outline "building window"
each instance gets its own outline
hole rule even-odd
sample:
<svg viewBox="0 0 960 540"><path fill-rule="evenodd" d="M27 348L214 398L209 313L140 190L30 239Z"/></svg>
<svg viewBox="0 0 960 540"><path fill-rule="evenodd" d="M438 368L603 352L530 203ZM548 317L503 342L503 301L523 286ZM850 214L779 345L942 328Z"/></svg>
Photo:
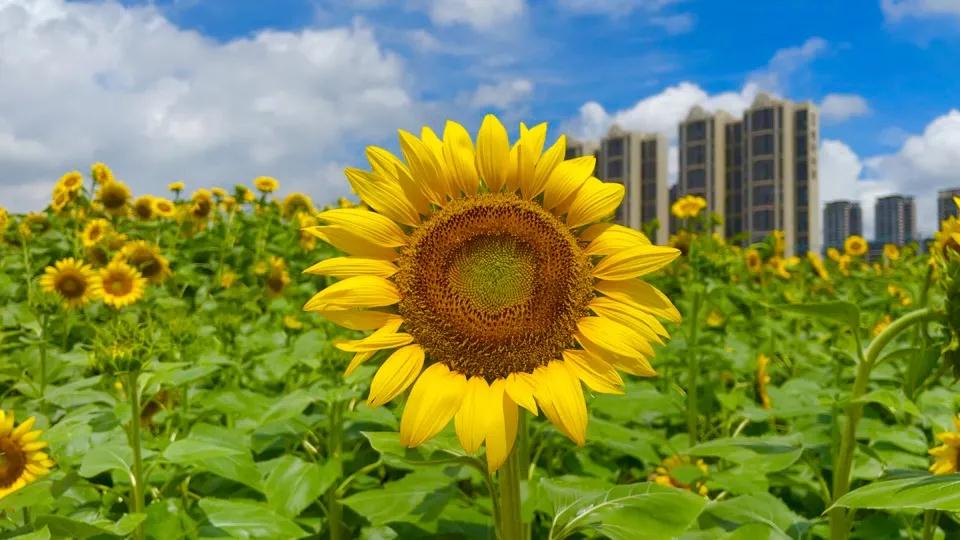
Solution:
<svg viewBox="0 0 960 540"><path fill-rule="evenodd" d="M578 157L582 155L579 147L575 146L571 146L566 149L565 159L570 159Z"/></svg>
<svg viewBox="0 0 960 540"><path fill-rule="evenodd" d="M614 160L609 160L606 165L606 179L618 179L623 177L623 159L616 159Z"/></svg>
<svg viewBox="0 0 960 540"><path fill-rule="evenodd" d="M799 181L804 182L808 180L808 167L806 161L802 161L797 163L796 170L796 180Z"/></svg>
<svg viewBox="0 0 960 540"><path fill-rule="evenodd" d="M766 109L756 110L751 115L751 127L753 130L772 129L774 116L772 107Z"/></svg>
<svg viewBox="0 0 960 540"><path fill-rule="evenodd" d="M795 115L795 120L796 128L798 131L807 130L807 110L798 110Z"/></svg>
<svg viewBox="0 0 960 540"><path fill-rule="evenodd" d="M752 151L754 156L772 155L774 151L774 139L772 134L763 134L761 135L754 135L752 143Z"/></svg>
<svg viewBox="0 0 960 540"><path fill-rule="evenodd" d="M797 213L797 231L800 233L806 233L808 230L808 217L807 212L803 211Z"/></svg>
<svg viewBox="0 0 960 540"><path fill-rule="evenodd" d="M772 230L774 226L773 221L773 210L759 210L753 212L753 219L752 228L756 231L767 231Z"/></svg>
<svg viewBox="0 0 960 540"><path fill-rule="evenodd" d="M605 142L607 156L612 157L618 157L623 155L624 139L622 138L613 138L615 139L610 139Z"/></svg>
<svg viewBox="0 0 960 540"><path fill-rule="evenodd" d="M686 158L687 165L701 165L705 163L706 159L706 149L704 145L701 144L697 145L692 145L687 147Z"/></svg>
<svg viewBox="0 0 960 540"><path fill-rule="evenodd" d="M806 184L804 184L797 187L797 206L808 206L808 188Z"/></svg>
<svg viewBox="0 0 960 540"><path fill-rule="evenodd" d="M802 158L806 156L808 152L808 144L806 135L797 135L795 142L796 153L798 158Z"/></svg>
<svg viewBox="0 0 960 540"><path fill-rule="evenodd" d="M771 180L775 177L773 175L774 171L774 165L773 160L769 159L755 161L753 164L753 181Z"/></svg>
<svg viewBox="0 0 960 540"><path fill-rule="evenodd" d="M687 141L700 141L705 139L706 135L706 121L697 121L686 125L686 137Z"/></svg>
<svg viewBox="0 0 960 540"><path fill-rule="evenodd" d="M762 185L753 187L753 196L752 205L772 205L774 202L775 190L772 185L764 186Z"/></svg>
<svg viewBox="0 0 960 540"><path fill-rule="evenodd" d="M697 169L695 170L691 170L687 172L687 188L704 188L706 183L705 170L701 169Z"/></svg>

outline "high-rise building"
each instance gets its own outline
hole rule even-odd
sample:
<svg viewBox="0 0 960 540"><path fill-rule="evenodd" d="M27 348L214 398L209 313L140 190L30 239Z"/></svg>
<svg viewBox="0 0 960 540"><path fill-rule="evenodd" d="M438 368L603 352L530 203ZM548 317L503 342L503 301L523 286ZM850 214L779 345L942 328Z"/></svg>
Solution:
<svg viewBox="0 0 960 540"><path fill-rule="evenodd" d="M862 235L862 215L859 203L843 200L826 202L823 212L824 245L828 248L830 247L842 249L846 238L852 235Z"/></svg>
<svg viewBox="0 0 960 540"><path fill-rule="evenodd" d="M685 195L694 195L702 197L707 201L707 210L724 218L727 207L727 154L726 149L727 125L736 121L734 117L725 112L709 113L699 106L695 106L678 128L678 156L679 160L678 177L679 192Z"/></svg>
<svg viewBox="0 0 960 540"><path fill-rule="evenodd" d="M726 199L724 217L724 231L727 238L732 239L745 232L744 201L744 172L743 163L744 157L743 128L744 124L741 120L728 122L725 126L724 149L726 170L724 174Z"/></svg>
<svg viewBox="0 0 960 540"><path fill-rule="evenodd" d="M793 105L794 122L793 143L794 147L795 217L795 253L804 254L808 251L820 252L821 244L819 198L819 184L817 156L819 123L816 107L808 102Z"/></svg>
<svg viewBox="0 0 960 540"><path fill-rule="evenodd" d="M667 179L667 141L663 135L626 131L614 124L599 145L597 166L597 176L603 180L620 182L625 186L626 192L623 204L617 211L616 218L618 222L639 230L643 224L657 218L660 224L655 242L662 244L667 242L669 218Z"/></svg>
<svg viewBox="0 0 960 540"><path fill-rule="evenodd" d="M599 144L592 141L581 141L568 137L566 143L566 152L565 159L570 159L589 155L598 156L599 148Z"/></svg>
<svg viewBox="0 0 960 540"><path fill-rule="evenodd" d="M938 209L937 214L938 218L937 227L939 228L940 222L946 220L950 217L960 215L957 207L953 200L954 197L960 197L960 187L948 189L938 191Z"/></svg>
<svg viewBox="0 0 960 540"><path fill-rule="evenodd" d="M881 244L888 244L905 245L915 239L916 221L914 201L913 197L898 195L891 195L877 199L875 207L875 240Z"/></svg>

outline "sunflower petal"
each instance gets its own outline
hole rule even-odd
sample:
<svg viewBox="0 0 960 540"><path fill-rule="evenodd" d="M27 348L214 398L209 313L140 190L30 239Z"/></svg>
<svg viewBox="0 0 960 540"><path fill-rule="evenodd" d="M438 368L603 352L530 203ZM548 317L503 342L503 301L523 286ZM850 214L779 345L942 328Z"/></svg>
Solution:
<svg viewBox="0 0 960 540"><path fill-rule="evenodd" d="M542 186L535 185L536 177L536 168L542 153L547 131L547 123L541 123L528 130L522 123L521 136L519 141L518 158L517 183L523 197L530 200L542 191ZM533 193L534 188L540 188L537 192Z"/></svg>
<svg viewBox="0 0 960 540"><path fill-rule="evenodd" d="M414 339L410 334L401 332L399 333L391 333L379 334L375 333L365 338L357 340L334 340L333 344L338 349L347 352L352 352L356 353L365 352L372 352L385 349L390 349L406 345L412 343Z"/></svg>
<svg viewBox="0 0 960 540"><path fill-rule="evenodd" d="M670 247L649 245L651 246L638 246L609 255L600 260L593 268L592 274L594 278L606 280L623 280L635 278L655 271L667 265L680 255L680 250Z"/></svg>
<svg viewBox="0 0 960 540"><path fill-rule="evenodd" d="M380 328L389 322L395 320L400 320L400 316L396 314L377 311L371 311L352 309L324 309L315 311L321 316L342 327L357 331L374 330Z"/></svg>
<svg viewBox="0 0 960 540"><path fill-rule="evenodd" d="M533 174L529 177L521 177L521 191L526 199L531 199L535 197L545 190L548 181L555 168L564 160L566 149L566 137L562 134L555 143L545 152L539 158L536 164Z"/></svg>
<svg viewBox="0 0 960 540"><path fill-rule="evenodd" d="M601 220L613 214L620 205L625 195L625 186L615 182L603 182L594 178L590 178L581 187L574 198L567 215L566 223L568 227L574 228Z"/></svg>
<svg viewBox="0 0 960 540"><path fill-rule="evenodd" d="M648 283L639 279L615 281L600 280L595 286L595 290L613 299L635 307L641 310L674 323L678 323L682 320L680 313L672 303L664 294Z"/></svg>
<svg viewBox="0 0 960 540"><path fill-rule="evenodd" d="M398 258L397 253L394 249L376 245L357 233L339 226L313 226L302 229L302 230L332 245L343 252L360 257L381 259L389 261Z"/></svg>
<svg viewBox="0 0 960 540"><path fill-rule="evenodd" d="M469 196L478 193L480 179L477 171L476 154L473 143L469 134L463 126L453 121L447 121L443 135L443 153L445 161L453 179L453 184L450 188L455 188Z"/></svg>
<svg viewBox="0 0 960 540"><path fill-rule="evenodd" d="M389 178L379 177L368 172L353 168L346 168L345 173L353 189L367 205L398 223L414 226L420 223L420 216L399 183L393 181Z"/></svg>
<svg viewBox="0 0 960 540"><path fill-rule="evenodd" d="M592 176L596 166L596 158L592 156L584 156L560 162L551 172L544 187L544 194L543 207L549 210L553 209L570 198Z"/></svg>
<svg viewBox="0 0 960 540"><path fill-rule="evenodd" d="M377 407L390 401L409 387L421 372L424 361L424 351L420 345L414 344L399 348L381 365L371 382L368 403L371 407Z"/></svg>
<svg viewBox="0 0 960 540"><path fill-rule="evenodd" d="M476 453L482 444L487 432L489 422L493 420L492 395L490 387L483 377L474 376L467 381L461 406L455 416L455 426L457 435L464 450L471 454Z"/></svg>
<svg viewBox="0 0 960 540"><path fill-rule="evenodd" d="M586 438L587 415L586 407L579 379L565 365L562 361L553 361L545 366L541 366L534 371L533 375L536 379L535 394L538 403L549 420L575 443L579 446L584 446Z"/></svg>
<svg viewBox="0 0 960 540"><path fill-rule="evenodd" d="M366 154L374 173L382 178L388 179L393 183L397 184L417 213L424 215L429 215L430 211L429 203L423 194L420 187L414 180L405 164L391 152L381 148L372 146L367 148Z"/></svg>
<svg viewBox="0 0 960 540"><path fill-rule="evenodd" d="M477 154L476 158L477 168L485 184L492 193L498 192L504 187L507 178L508 162L510 155L510 146L507 131L499 120L493 115L488 114L484 118L479 131L477 141Z"/></svg>
<svg viewBox="0 0 960 540"><path fill-rule="evenodd" d="M490 413L491 419L488 423L486 437L486 458L489 472L493 473L501 467L509 455L515 443L518 428L519 414L518 406L505 391L505 384L503 379L497 379L490 387Z"/></svg>
<svg viewBox="0 0 960 540"><path fill-rule="evenodd" d="M420 182L421 188L428 201L440 206L446 203L447 196L450 191L446 179L434 153L427 144L412 134L400 129L399 134L401 149L410 169L412 176Z"/></svg>
<svg viewBox="0 0 960 540"><path fill-rule="evenodd" d="M433 437L445 427L461 407L466 381L463 375L450 371L444 364L436 362L424 370L414 385L404 408L400 428L400 443L407 447L414 447Z"/></svg>
<svg viewBox="0 0 960 540"><path fill-rule="evenodd" d="M512 400L520 406L526 409L535 416L539 415L534 395L534 388L531 374L525 373L511 373L505 380L505 390Z"/></svg>
<svg viewBox="0 0 960 540"><path fill-rule="evenodd" d="M597 223L589 227L580 234L580 239L590 242L583 252L589 256L598 256L614 254L624 250L644 245L651 245L649 238L643 233L629 227L611 223Z"/></svg>
<svg viewBox="0 0 960 540"><path fill-rule="evenodd" d="M330 310L389 306L399 302L400 298L395 284L387 279L376 276L354 276L339 281L322 290L313 296L304 306L304 310L309 311Z"/></svg>
<svg viewBox="0 0 960 540"><path fill-rule="evenodd" d="M35 417L30 417L15 428L11 434L11 438L15 439L19 439L23 435L29 432L33 427L35 423Z"/></svg>
<svg viewBox="0 0 960 540"><path fill-rule="evenodd" d="M569 369L590 388L596 392L610 394L624 394L623 381L619 374L613 366L581 350L570 349L563 351L562 356Z"/></svg>
<svg viewBox="0 0 960 540"><path fill-rule="evenodd" d="M384 247L391 248L407 245L409 238L395 222L383 215L363 209L353 208L327 210L318 214L317 218L325 220L331 225L340 226L363 237L373 244Z"/></svg>
<svg viewBox="0 0 960 540"><path fill-rule="evenodd" d="M356 353L348 365L344 372L345 377L349 376L361 365L366 361L372 357L378 351L368 351L364 352Z"/></svg>
<svg viewBox="0 0 960 540"><path fill-rule="evenodd" d="M395 274L398 270L397 266L387 260L357 257L333 257L321 261L304 270L303 273L315 275L327 275L342 278L365 275L372 275L387 278Z"/></svg>
<svg viewBox="0 0 960 540"><path fill-rule="evenodd" d="M654 316L632 306L605 296L597 296L590 301L588 308L598 315L609 319L635 330L649 340L661 344L665 344L661 337L669 338L669 333Z"/></svg>
<svg viewBox="0 0 960 540"><path fill-rule="evenodd" d="M573 335L586 352L615 366L629 373L640 376L655 377L656 373L646 358L653 355L653 351L648 342L635 332L627 327L601 317L584 317L578 323L577 332Z"/></svg>

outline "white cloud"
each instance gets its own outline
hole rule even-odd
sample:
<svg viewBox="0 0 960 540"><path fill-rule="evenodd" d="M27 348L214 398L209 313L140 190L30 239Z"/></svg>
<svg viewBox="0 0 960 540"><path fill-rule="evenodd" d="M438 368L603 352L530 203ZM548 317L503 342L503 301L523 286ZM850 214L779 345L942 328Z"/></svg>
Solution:
<svg viewBox="0 0 960 540"><path fill-rule="evenodd" d="M881 7L886 21L895 23L907 18L927 18L943 16L949 16L960 17L960 3L956 0L881 0Z"/></svg>
<svg viewBox="0 0 960 540"><path fill-rule="evenodd" d="M888 180L874 179L861 179L864 168L864 164L856 153L848 146L840 141L826 139L822 141L819 154L819 186L821 205L821 210L826 202L837 200L852 200L860 203L863 221L864 233L868 239L872 239L874 230L874 204L878 197L894 192L895 188L894 184Z"/></svg>
<svg viewBox="0 0 960 540"><path fill-rule="evenodd" d="M493 108L504 110L529 98L534 91L534 84L526 79L513 79L499 82L495 84L482 84L475 90L470 99L470 106L480 109L487 108Z"/></svg>
<svg viewBox="0 0 960 540"><path fill-rule="evenodd" d="M785 48L777 50L765 68L754 72L747 80L769 92L784 92L791 77L808 66L811 62L825 53L828 49L828 42L820 37L811 37L799 46Z"/></svg>
<svg viewBox="0 0 960 540"><path fill-rule="evenodd" d="M525 0L430 0L428 12L431 19L435 24L442 25L465 24L482 31L494 29L498 25L511 21L522 15L525 9Z"/></svg>
<svg viewBox="0 0 960 540"><path fill-rule="evenodd" d="M3 108L0 126L0 200L17 211L38 207L35 194L66 170L85 167L97 160L105 161L138 192L161 193L166 182L185 178L189 188L247 181L258 174L276 175L287 189L302 189L323 200L346 193L348 185L334 168L346 160L355 140L382 141L398 126L415 124L422 108L405 89L406 70L401 59L382 49L371 29L360 23L345 27L294 32L261 31L250 37L219 43L176 27L152 7L126 7L113 3L74 3L61 0L0 0L0 103L17 104Z"/></svg>
<svg viewBox="0 0 960 540"><path fill-rule="evenodd" d="M689 13L669 14L661 14L662 10L668 6L677 3L677 0L558 0L559 6L571 12L580 14L603 15L613 18L628 16L637 10L646 14L648 23L663 28L668 34L679 34L687 32L693 28L695 21L694 17Z"/></svg>
<svg viewBox="0 0 960 540"><path fill-rule="evenodd" d="M868 103L863 97L855 94L832 93L825 96L819 105L822 119L831 122L841 122L854 117L863 116L869 114L870 110Z"/></svg>

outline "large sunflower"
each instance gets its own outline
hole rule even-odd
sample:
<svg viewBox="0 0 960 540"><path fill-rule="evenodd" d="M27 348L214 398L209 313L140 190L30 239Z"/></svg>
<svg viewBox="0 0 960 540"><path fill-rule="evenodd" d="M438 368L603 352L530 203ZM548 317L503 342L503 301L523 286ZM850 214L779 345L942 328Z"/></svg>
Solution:
<svg viewBox="0 0 960 540"><path fill-rule="evenodd" d="M154 197L151 195L142 195L135 199L133 206L134 213L140 220L149 220L154 217L154 206L153 201Z"/></svg>
<svg viewBox="0 0 960 540"><path fill-rule="evenodd" d="M168 260L161 254L158 246L148 241L138 240L124 245L120 252L120 256L128 263L137 269L144 278L155 284L162 283L171 273Z"/></svg>
<svg viewBox="0 0 960 540"><path fill-rule="evenodd" d="M866 254L868 250L868 245L866 241L862 236L856 235L851 235L844 240L844 248L845 254L856 257L862 256Z"/></svg>
<svg viewBox="0 0 960 540"><path fill-rule="evenodd" d="M379 147L366 150L373 172L349 168L345 173L362 202L371 208L333 209L317 215L329 224L306 229L351 256L323 260L306 272L345 278L315 295L304 307L350 329L376 331L365 339L337 343L339 349L356 353L348 373L379 351L392 350L372 380L369 401L373 407L387 402L412 386L399 427L402 445L416 446L437 434L453 418L462 447L474 453L485 440L488 468L495 471L509 455L517 433L518 405L535 414L541 409L550 421L578 445L585 444L587 416L581 381L598 393L623 393L619 370L642 376L654 376L652 344L669 335L656 317L679 322L679 312L662 293L638 278L671 262L680 252L674 248L653 246L641 232L606 222L623 200L625 186L593 179L594 156L565 160L565 137L543 151L547 124L521 128L520 140L511 147L504 126L493 116L485 117L475 145L464 127L448 121L442 140L425 127L420 138L401 130L400 142L406 163Z"/></svg>
<svg viewBox="0 0 960 540"><path fill-rule="evenodd" d="M98 297L100 293L100 284L99 279L89 265L71 258L65 258L46 268L44 274L40 279L40 285L46 291L60 296L68 308L74 308L79 307Z"/></svg>
<svg viewBox="0 0 960 540"><path fill-rule="evenodd" d="M146 279L132 266L121 259L116 259L99 271L102 288L102 296L105 303L115 308L122 308L139 300L143 296Z"/></svg>
<svg viewBox="0 0 960 540"><path fill-rule="evenodd" d="M47 442L38 440L42 434L41 430L32 430L35 420L32 416L19 425L15 426L14 413L0 410L0 499L22 488L42 476L46 475L55 464L43 450L47 446Z"/></svg>
<svg viewBox="0 0 960 540"><path fill-rule="evenodd" d="M103 206L105 210L115 215L122 215L126 213L127 205L130 201L131 193L128 187L123 183L117 180L113 180L101 184L97 194L97 199Z"/></svg>
<svg viewBox="0 0 960 540"><path fill-rule="evenodd" d="M152 201L152 210L155 215L165 218L169 218L175 216L176 212L176 208L174 204L167 199L159 197L153 197Z"/></svg>

